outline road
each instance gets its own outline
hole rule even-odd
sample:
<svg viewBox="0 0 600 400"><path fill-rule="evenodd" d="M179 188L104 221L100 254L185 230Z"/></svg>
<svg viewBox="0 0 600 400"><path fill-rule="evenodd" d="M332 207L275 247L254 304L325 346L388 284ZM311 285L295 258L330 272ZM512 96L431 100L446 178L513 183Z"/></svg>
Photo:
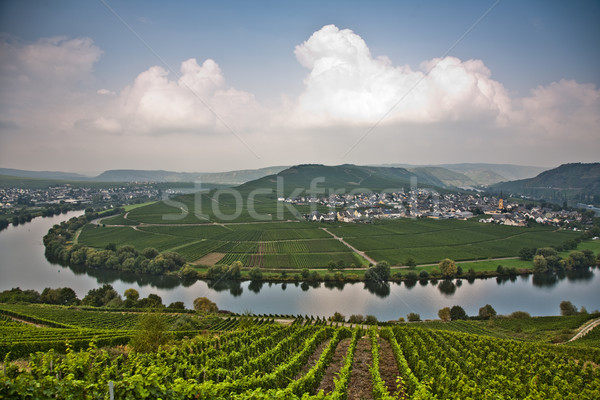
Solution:
<svg viewBox="0 0 600 400"><path fill-rule="evenodd" d="M577 340L586 335L593 329L600 324L600 318L591 321L589 321L585 324L584 324L580 330L574 337L567 341L567 343L570 342Z"/></svg>
<svg viewBox="0 0 600 400"><path fill-rule="evenodd" d="M346 246L354 252L358 254L374 265L378 263L377 262L366 254L365 252L361 251L350 245L350 244L343 240L343 238L339 237L327 230L328 229L323 227L319 229L323 230Z"/></svg>

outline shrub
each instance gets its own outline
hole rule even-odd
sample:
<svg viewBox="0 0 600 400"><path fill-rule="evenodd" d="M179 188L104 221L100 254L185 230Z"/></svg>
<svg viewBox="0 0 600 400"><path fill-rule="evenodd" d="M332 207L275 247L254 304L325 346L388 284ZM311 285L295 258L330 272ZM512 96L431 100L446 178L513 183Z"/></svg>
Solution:
<svg viewBox="0 0 600 400"><path fill-rule="evenodd" d="M158 313L147 313L139 318L136 332L129 343L134 351L142 353L155 352L160 346L165 344L168 342L169 338L166 331L167 327L162 315Z"/></svg>
<svg viewBox="0 0 600 400"><path fill-rule="evenodd" d="M511 313L509 317L515 319L522 319L529 318L531 317L529 313L522 311L516 311L512 313Z"/></svg>
<svg viewBox="0 0 600 400"><path fill-rule="evenodd" d="M410 312L412 313L407 314L407 320L410 322L414 322L421 321L420 316L418 313Z"/></svg>
<svg viewBox="0 0 600 400"><path fill-rule="evenodd" d="M345 316L342 314L338 312L335 312L334 315L329 318L331 320L329 321L338 322L345 322Z"/></svg>
<svg viewBox="0 0 600 400"><path fill-rule="evenodd" d="M359 324L364 322L364 318L363 315L353 314L355 315L351 315L348 320L349 323Z"/></svg>

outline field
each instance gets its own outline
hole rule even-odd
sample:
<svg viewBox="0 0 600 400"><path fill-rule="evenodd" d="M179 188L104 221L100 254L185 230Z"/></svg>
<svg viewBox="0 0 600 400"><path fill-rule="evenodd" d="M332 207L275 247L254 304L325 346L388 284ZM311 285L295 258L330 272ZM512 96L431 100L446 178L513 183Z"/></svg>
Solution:
<svg viewBox="0 0 600 400"><path fill-rule="evenodd" d="M236 220L220 222L210 205L213 199L206 193L196 198L192 195L182 196L175 201L152 203L131 209L127 215L120 215L101 220L106 226L86 226L78 238L79 243L102 249L109 243L130 244L139 250L152 246L161 251L175 251L184 256L188 262L203 266L240 261L245 267L278 268L325 268L332 261L345 267L366 265L366 261L341 241L334 239L324 228L376 261L387 261L392 265L402 265L410 258L423 265L438 263L442 258L450 258L458 261L479 260L467 266L476 270L495 270L498 264L520 268L530 268L532 264L518 260L484 261L499 258L515 258L522 247L544 247L561 244L576 237L579 233L541 226L522 228L455 220L412 220L376 221L370 224L324 223L299 221L289 210L279 208L269 196L256 196L252 205L236 209L233 196L223 195L217 209L228 215L237 215ZM251 217L252 212L272 217L272 221L257 221ZM194 205L197 201L201 205L197 207L207 218L196 216ZM277 220L278 211L285 220Z"/></svg>
<svg viewBox="0 0 600 400"><path fill-rule="evenodd" d="M402 324L388 327L342 326L312 319L290 319L283 325L260 319L246 328L234 317L218 318L210 331L185 332L187 337L173 334L170 345L155 352L141 354L121 345L128 342L128 336L120 337L121 342L104 344L108 349L93 344L89 349L75 352L58 339L50 347L52 351L36 354L14 364L6 359L0 372L0 395L7 398L109 398L109 391L114 391L114 398L226 399L309 399L478 398L535 399L564 398L597 399L600 395L600 349L579 345L553 345L493 337L478 321L463 321ZM68 328L34 327L2 316L0 323L3 340L0 344L6 350L22 348L23 341L30 340L30 350L43 349L44 335L58 337ZM531 318L527 329L541 331L553 324L563 327L575 327L583 318L549 317L545 320ZM70 340L91 340L87 333L100 340L101 331L78 329L79 336L65 336ZM87 314L104 312L63 309L75 321L88 319ZM41 313L31 305L18 309L24 315ZM113 329L108 321L104 333L132 332ZM62 321L59 311L44 316Z"/></svg>

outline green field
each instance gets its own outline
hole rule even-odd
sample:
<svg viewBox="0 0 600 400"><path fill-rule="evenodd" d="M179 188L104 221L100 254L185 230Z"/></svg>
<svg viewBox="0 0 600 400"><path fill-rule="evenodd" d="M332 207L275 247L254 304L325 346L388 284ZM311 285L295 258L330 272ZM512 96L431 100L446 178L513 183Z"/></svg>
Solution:
<svg viewBox="0 0 600 400"><path fill-rule="evenodd" d="M334 238L322 228L343 239L350 245L377 261L387 261L392 265L402 265L411 257L419 264L434 264L447 257L458 261L479 260L467 266L476 270L495 270L498 263L494 261L482 262L489 259L516 257L523 246L535 248L560 245L566 241L578 237L580 233L543 226L524 228L457 220L411 220L375 221L369 224L329 223L306 222L297 219L293 212L278 204L272 196L255 196L251 205L227 193L215 199L212 193L180 196L168 202L156 202L131 208L126 215L119 215L101 220L105 227L86 226L78 238L79 243L100 249L111 243L132 245L138 250L153 246L160 251L176 251L190 262L202 265L240 261L246 267L258 266L265 268L324 268L332 261L348 267L364 265L366 261L347 246ZM521 268L531 267L518 260L502 260L501 265ZM583 243L595 251L600 251L600 243ZM219 213L238 217L231 221L218 218ZM308 212L309 206L294 206L301 212ZM269 221L255 220L253 213ZM243 202L242 207L236 209L236 203ZM277 219L278 211L283 220Z"/></svg>

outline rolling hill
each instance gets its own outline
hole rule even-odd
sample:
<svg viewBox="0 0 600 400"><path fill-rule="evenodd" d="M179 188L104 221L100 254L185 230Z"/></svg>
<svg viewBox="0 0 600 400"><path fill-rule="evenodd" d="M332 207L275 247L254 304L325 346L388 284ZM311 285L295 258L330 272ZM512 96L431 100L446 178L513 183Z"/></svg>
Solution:
<svg viewBox="0 0 600 400"><path fill-rule="evenodd" d="M508 192L514 194L523 195L558 203L562 203L566 201L572 204L579 202L600 205L600 163L573 163L571 164L564 164L556 168L541 173L535 177L531 178L499 183L494 185L490 189L494 192Z"/></svg>
<svg viewBox="0 0 600 400"><path fill-rule="evenodd" d="M388 167L372 167L347 164L336 166L329 166L318 164L303 164L286 169L276 174L270 175L244 184L238 187L241 190L249 190L265 188L276 190L278 179L282 180L285 194L289 195L296 188L309 189L312 185L323 190L323 194L330 190L339 190L343 189L347 191L355 190L362 192L409 189L412 184L422 187L431 187L441 189L448 187L445 183L429 171L425 170L411 172L404 168Z"/></svg>

